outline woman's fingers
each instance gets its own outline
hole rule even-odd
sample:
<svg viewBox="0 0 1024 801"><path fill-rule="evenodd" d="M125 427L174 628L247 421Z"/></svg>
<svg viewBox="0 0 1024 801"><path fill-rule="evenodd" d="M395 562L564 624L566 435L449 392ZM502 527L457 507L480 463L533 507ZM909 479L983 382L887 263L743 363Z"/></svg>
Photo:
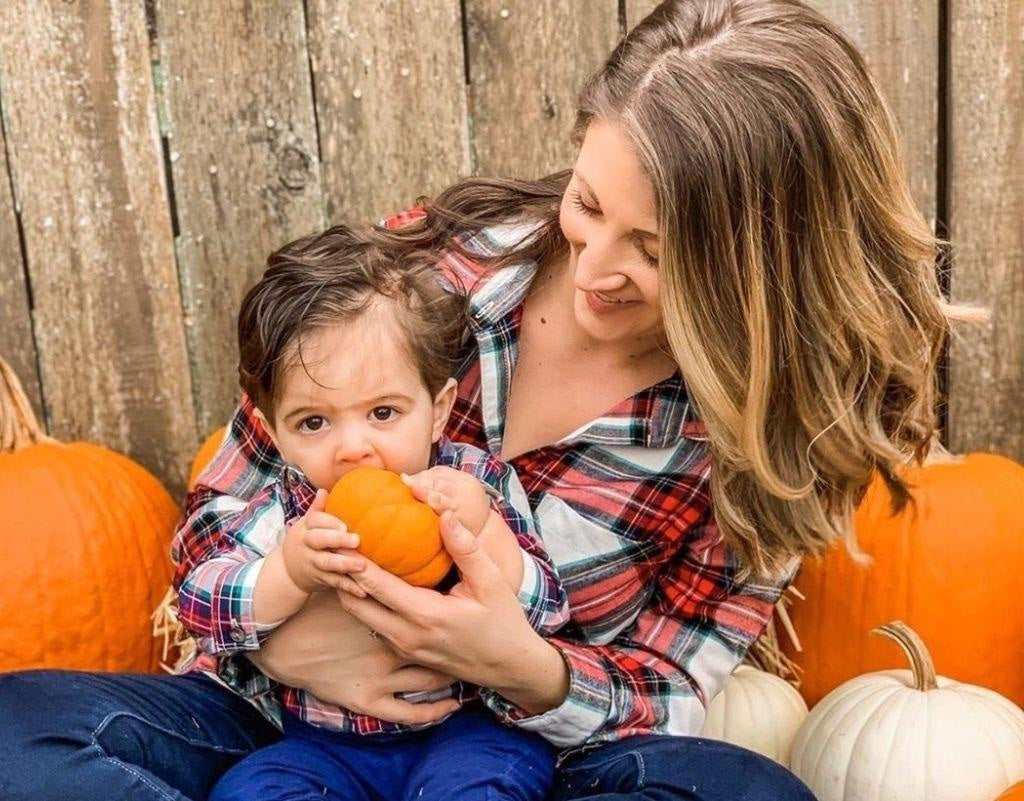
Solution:
<svg viewBox="0 0 1024 801"><path fill-rule="evenodd" d="M457 710L459 706L458 702L453 699L427 703L413 703L392 697L382 697L368 709L366 713L390 722L407 725L420 725L436 722Z"/></svg>
<svg viewBox="0 0 1024 801"><path fill-rule="evenodd" d="M368 597L356 597L352 594L338 593L338 597L343 610L383 638L395 651L408 655L405 649L411 649L414 643L418 641L418 635L421 629L375 599L369 591L356 579L361 573L352 575Z"/></svg>
<svg viewBox="0 0 1024 801"><path fill-rule="evenodd" d="M353 595L358 598L366 598L366 592L352 579L345 575L337 575L335 587L339 590Z"/></svg>
<svg viewBox="0 0 1024 801"><path fill-rule="evenodd" d="M441 536L445 547L461 574L461 582L478 598L483 599L489 597L493 591L506 586L499 568L484 549L479 540L457 520L453 514L446 512L441 519ZM360 582L369 593L369 588Z"/></svg>
<svg viewBox="0 0 1024 801"><path fill-rule="evenodd" d="M428 692L442 689L450 685L455 681L454 677L426 668L414 665L401 668L390 674L384 681L384 687L390 692L397 693L420 692Z"/></svg>

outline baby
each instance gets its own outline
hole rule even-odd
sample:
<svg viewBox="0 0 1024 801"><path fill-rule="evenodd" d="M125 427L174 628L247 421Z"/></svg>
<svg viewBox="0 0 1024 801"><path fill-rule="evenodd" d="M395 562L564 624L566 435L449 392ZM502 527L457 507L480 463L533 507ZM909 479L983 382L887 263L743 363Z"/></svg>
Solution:
<svg viewBox="0 0 1024 801"><path fill-rule="evenodd" d="M242 694L272 700L285 737L236 764L215 787L211 799L284 799L306 790L317 797L352 799L544 798L552 780L555 751L537 735L498 723L475 699L474 689L457 683L441 691L406 694L407 701L453 698L459 709L431 727L403 727L329 704L298 688L275 684L237 656L257 651L275 627L302 608L315 592L360 591L348 574L363 568L357 534L323 510L328 490L348 471L364 465L412 475L428 469L441 479L428 501L438 514L447 509L479 539L519 598L532 625L543 634L554 633L568 618L567 597L537 536L525 494L512 469L479 448L449 441L442 433L456 399L455 371L467 325L465 297L445 291L430 260L386 246L342 226L286 245L268 259L268 269L243 302L238 321L241 385L286 466L274 468L238 515L228 537L215 543L181 540L198 526L180 527L174 550L181 620L214 665L217 675Z"/></svg>

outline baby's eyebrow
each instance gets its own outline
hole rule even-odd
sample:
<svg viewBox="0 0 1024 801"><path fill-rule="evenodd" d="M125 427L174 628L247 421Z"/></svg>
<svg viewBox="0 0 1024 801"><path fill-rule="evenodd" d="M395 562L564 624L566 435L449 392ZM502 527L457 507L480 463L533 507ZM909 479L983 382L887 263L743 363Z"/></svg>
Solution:
<svg viewBox="0 0 1024 801"><path fill-rule="evenodd" d="M413 400L409 396L399 393L390 393L385 395L375 396L369 400L376 402L383 401L398 400L409 401Z"/></svg>
<svg viewBox="0 0 1024 801"><path fill-rule="evenodd" d="M312 412L316 413L320 411L317 407L303 406L292 410L285 414L283 419L286 421L301 414Z"/></svg>

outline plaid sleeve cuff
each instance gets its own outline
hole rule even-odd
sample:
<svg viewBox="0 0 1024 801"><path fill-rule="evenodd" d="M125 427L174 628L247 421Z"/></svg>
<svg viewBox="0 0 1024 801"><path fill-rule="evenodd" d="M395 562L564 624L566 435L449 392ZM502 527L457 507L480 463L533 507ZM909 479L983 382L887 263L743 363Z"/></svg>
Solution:
<svg viewBox="0 0 1024 801"><path fill-rule="evenodd" d="M544 591L544 577L540 568L535 559L524 550L520 549L523 565L523 574L521 583L517 593L518 600L523 607L529 610L536 606Z"/></svg>
<svg viewBox="0 0 1024 801"><path fill-rule="evenodd" d="M531 716L496 692L485 688L480 691L485 704L503 721L539 734L557 747L566 748L584 744L600 731L612 712L612 690L609 678L592 656L592 648L552 638L549 642L557 647L569 670L570 686L568 694L561 705L539 715Z"/></svg>
<svg viewBox="0 0 1024 801"><path fill-rule="evenodd" d="M218 576L211 593L191 591L185 585L179 594L180 614L183 623L196 637L197 646L206 653L221 654L257 650L279 623L258 623L255 618L253 606L254 587L265 562L265 557L225 568L214 560L200 567L198 571L217 570ZM189 621L207 621L198 632L194 624L190 626Z"/></svg>

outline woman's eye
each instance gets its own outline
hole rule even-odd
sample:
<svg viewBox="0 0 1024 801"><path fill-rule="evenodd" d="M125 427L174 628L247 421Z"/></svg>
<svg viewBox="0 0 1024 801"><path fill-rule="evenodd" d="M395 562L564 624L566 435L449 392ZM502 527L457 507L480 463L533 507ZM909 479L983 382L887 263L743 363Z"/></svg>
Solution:
<svg viewBox="0 0 1024 801"><path fill-rule="evenodd" d="M583 202L581 194L578 190L572 190L570 199L573 205L580 212L588 216L600 216L600 210L589 206Z"/></svg>
<svg viewBox="0 0 1024 801"><path fill-rule="evenodd" d="M638 249L644 261L651 267L657 267L659 263L659 260L657 256L652 256L643 246L638 244Z"/></svg>
<svg viewBox="0 0 1024 801"><path fill-rule="evenodd" d="M397 411L393 407L385 406L380 406L373 409L371 413L372 418L377 422L387 422L393 419L392 415L397 416Z"/></svg>
<svg viewBox="0 0 1024 801"><path fill-rule="evenodd" d="M299 424L298 429L299 431L316 432L322 429L326 423L326 420L320 416L312 416L302 420Z"/></svg>

